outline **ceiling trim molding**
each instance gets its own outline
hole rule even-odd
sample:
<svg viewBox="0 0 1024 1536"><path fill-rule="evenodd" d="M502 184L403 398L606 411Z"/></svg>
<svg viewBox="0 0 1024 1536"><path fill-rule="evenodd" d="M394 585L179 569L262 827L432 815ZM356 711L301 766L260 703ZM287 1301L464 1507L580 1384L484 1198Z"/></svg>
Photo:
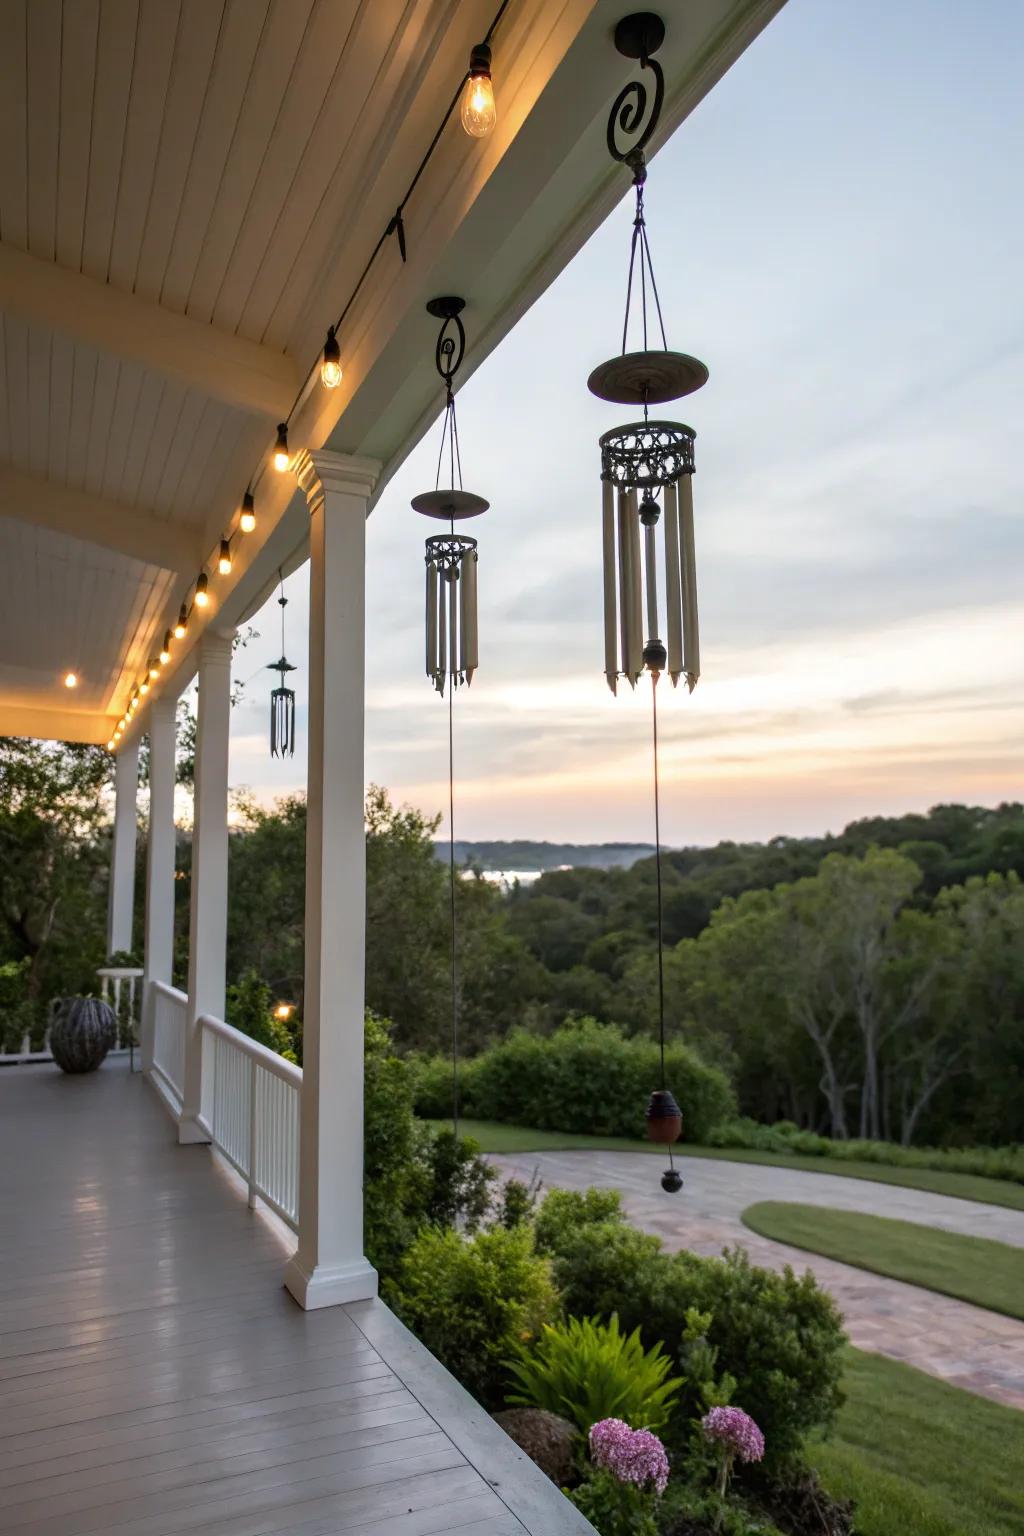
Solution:
<svg viewBox="0 0 1024 1536"><path fill-rule="evenodd" d="M165 570L190 575L201 562L198 532L155 517L151 513L26 473L8 464L0 464L0 516L66 535L81 542L103 548Z"/></svg>
<svg viewBox="0 0 1024 1536"><path fill-rule="evenodd" d="M0 308L49 327L115 356L126 358L231 405L276 420L284 419L298 389L299 373L291 357L147 301L85 275L35 257L8 244L0 243Z"/></svg>
<svg viewBox="0 0 1024 1536"><path fill-rule="evenodd" d="M22 737L46 740L66 741L105 746L111 735L116 722L105 715L64 710L51 710L11 703L0 703L0 736Z"/></svg>

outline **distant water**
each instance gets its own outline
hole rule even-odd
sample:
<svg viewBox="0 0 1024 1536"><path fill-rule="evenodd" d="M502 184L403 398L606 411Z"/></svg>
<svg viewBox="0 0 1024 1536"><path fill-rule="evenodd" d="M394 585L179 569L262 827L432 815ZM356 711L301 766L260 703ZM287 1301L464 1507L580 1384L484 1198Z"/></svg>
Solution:
<svg viewBox="0 0 1024 1536"><path fill-rule="evenodd" d="M545 871L539 870L481 870L482 879L508 889L517 882L524 885L532 884ZM564 868L569 866L558 866Z"/></svg>

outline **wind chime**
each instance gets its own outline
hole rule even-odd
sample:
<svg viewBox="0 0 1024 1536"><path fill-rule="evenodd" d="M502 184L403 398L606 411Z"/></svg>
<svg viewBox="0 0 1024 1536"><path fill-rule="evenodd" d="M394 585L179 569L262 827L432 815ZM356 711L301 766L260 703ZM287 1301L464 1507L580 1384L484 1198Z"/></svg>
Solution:
<svg viewBox="0 0 1024 1536"><path fill-rule="evenodd" d="M272 756L293 756L295 749L295 720L296 698L294 690L286 686L286 675L297 669L286 659L285 646L285 610L288 600L284 595L283 578L279 571L280 593L278 600L281 611L281 628L282 648L279 660L268 666L268 670L277 671L280 675L280 684L271 691L270 743Z"/></svg>
<svg viewBox="0 0 1024 1536"><path fill-rule="evenodd" d="M466 337L461 315L466 303L462 298L447 296L428 301L427 312L442 322L435 347L435 366L445 386L445 405L434 490L414 497L412 509L449 524L447 532L426 539L425 659L427 676L440 696L448 691L450 943L451 1003L452 1122L458 1134L458 1022L456 878L454 822L454 692L460 684L470 685L479 663L477 616L477 540L455 531L455 523L486 512L489 502L463 488L453 381L465 355ZM449 485L443 489L439 484L446 466Z"/></svg>
<svg viewBox="0 0 1024 1536"><path fill-rule="evenodd" d="M634 688L645 670L651 676L653 769L656 860L660 1086L653 1091L645 1113L649 1138L668 1147L669 1165L661 1180L664 1190L677 1193L683 1182L673 1163L672 1147L682 1130L682 1113L666 1082L662 886L658 760L657 684L666 669L675 686L682 675L691 693L700 673L692 494L695 432L684 423L650 419L650 407L686 396L706 384L709 370L699 360L668 348L647 233L644 202L647 167L644 151L658 125L664 94L664 75L654 55L664 41L665 24L653 13L636 13L621 20L614 33L615 48L653 78L651 105L645 79L630 80L615 100L608 119L607 142L611 157L632 171L635 200L621 353L593 370L587 384L592 393L609 402L643 406L643 419L608 431L598 440L601 454L605 676L614 695L621 676ZM628 352L631 309L638 289L642 349ZM658 523L662 529L664 641L659 624ZM649 346L649 294L662 346Z"/></svg>

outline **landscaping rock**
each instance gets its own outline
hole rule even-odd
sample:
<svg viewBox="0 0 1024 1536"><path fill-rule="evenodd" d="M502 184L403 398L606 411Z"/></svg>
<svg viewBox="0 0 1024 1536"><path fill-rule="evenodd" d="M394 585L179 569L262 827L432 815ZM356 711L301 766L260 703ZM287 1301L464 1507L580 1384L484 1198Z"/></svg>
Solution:
<svg viewBox="0 0 1024 1536"><path fill-rule="evenodd" d="M573 1480L575 1431L573 1425L556 1414L537 1408L522 1407L505 1410L493 1415L495 1421L556 1485L561 1487Z"/></svg>

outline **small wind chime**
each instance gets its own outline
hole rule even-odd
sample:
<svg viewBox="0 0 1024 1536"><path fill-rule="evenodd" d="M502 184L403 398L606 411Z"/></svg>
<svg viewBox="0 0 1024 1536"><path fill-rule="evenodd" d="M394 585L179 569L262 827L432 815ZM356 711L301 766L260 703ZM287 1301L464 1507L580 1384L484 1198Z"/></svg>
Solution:
<svg viewBox="0 0 1024 1536"><path fill-rule="evenodd" d="M636 197L621 353L593 370L587 384L592 393L610 402L643 406L643 419L608 431L598 440L601 453L605 676L614 695L621 676L634 688L645 670L651 677L657 909L660 1086L652 1092L646 1113L649 1138L668 1147L669 1165L661 1180L664 1190L677 1193L683 1182L673 1163L672 1147L682 1130L682 1113L666 1082L662 886L658 760L657 684L666 669L675 686L682 675L691 693L700 673L692 499L695 432L683 423L650 419L650 407L689 395L707 382L708 369L696 359L668 348L645 222L646 148L658 124L664 95L664 74L654 56L665 38L664 22L653 13L637 13L620 20L614 35L616 49L653 78L653 97L648 111L648 90L644 80L630 80L613 103L608 122L607 145L614 160L631 170ZM631 309L638 288L643 349L627 352ZM665 640L659 628L658 523L663 529ZM662 346L649 346L648 293L653 304Z"/></svg>
<svg viewBox="0 0 1024 1536"><path fill-rule="evenodd" d="M272 756L293 756L295 749L295 718L296 698L294 690L286 686L286 675L297 669L286 659L285 646L285 610L288 600L284 595L283 578L279 572L280 590L278 601L281 611L281 632L282 644L281 655L278 661L269 665L268 669L280 673L280 684L271 691L270 745Z"/></svg>
<svg viewBox="0 0 1024 1536"><path fill-rule="evenodd" d="M455 523L486 512L489 502L463 488L453 381L465 355L466 337L461 315L466 303L462 298L447 296L428 301L427 312L442 322L435 347L435 366L445 386L445 402L435 488L412 499L412 509L449 524L448 532L427 538L425 546L426 586L425 623L426 675L441 696L448 690L449 806L449 887L450 893L452 1122L457 1135L459 1114L458 1085L458 1007L456 881L454 819L454 692L460 684L470 685L479 663L477 616L477 540L455 532ZM446 466L449 485L443 489L439 484Z"/></svg>

